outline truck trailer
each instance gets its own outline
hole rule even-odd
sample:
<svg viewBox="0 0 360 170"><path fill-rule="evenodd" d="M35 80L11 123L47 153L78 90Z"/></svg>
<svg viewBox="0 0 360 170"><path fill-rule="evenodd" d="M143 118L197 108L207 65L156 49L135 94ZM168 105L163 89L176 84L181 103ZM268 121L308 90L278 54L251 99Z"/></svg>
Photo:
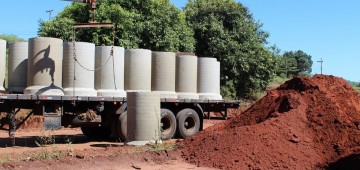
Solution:
<svg viewBox="0 0 360 170"><path fill-rule="evenodd" d="M100 97L78 96L37 95L19 94L0 94L0 112L6 112L9 120L9 126L8 130L10 138L15 138L15 132L31 115L42 115L44 118L44 126L45 130L55 130L64 127L80 127L84 135L91 139L103 139L112 136L120 138L122 141L126 141L127 131L127 98L123 97ZM223 119L228 119L227 110L231 108L238 108L240 101L236 100L210 100L188 99L170 99L160 98L161 110L161 140L167 140L173 138L185 138L194 135L199 131L203 130L203 123L205 118L211 118L211 112L217 112L221 113ZM22 109L28 109L30 111L26 118L20 122L15 119L15 115Z"/></svg>

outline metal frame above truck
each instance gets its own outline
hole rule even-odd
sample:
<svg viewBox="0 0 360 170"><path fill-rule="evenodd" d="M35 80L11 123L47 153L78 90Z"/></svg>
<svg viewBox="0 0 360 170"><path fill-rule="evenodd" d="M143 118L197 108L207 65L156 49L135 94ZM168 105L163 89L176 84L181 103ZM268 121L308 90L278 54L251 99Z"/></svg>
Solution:
<svg viewBox="0 0 360 170"><path fill-rule="evenodd" d="M9 120L9 128L7 129L10 137L15 137L16 130L21 126L24 121L32 115L43 115L45 129L59 129L63 126L68 127L81 127L84 135L90 138L104 138L112 136L118 137L122 140L126 140L126 123L127 98L119 97L98 97L76 96L27 95L25 94L0 94L0 112L6 112ZM224 119L227 119L227 109L239 107L240 101L236 100L208 100L186 99L161 99L161 118L162 132L161 136L164 141L175 136L183 138L193 135L203 128L203 122L205 118L210 118L210 112L218 112L222 113ZM29 109L30 113L22 122L18 122L14 116L22 109Z"/></svg>

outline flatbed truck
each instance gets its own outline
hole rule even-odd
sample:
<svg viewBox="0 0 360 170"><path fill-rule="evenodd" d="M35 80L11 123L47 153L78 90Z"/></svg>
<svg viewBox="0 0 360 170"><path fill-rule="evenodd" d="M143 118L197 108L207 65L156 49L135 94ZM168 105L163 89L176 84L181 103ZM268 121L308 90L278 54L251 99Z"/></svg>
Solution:
<svg viewBox="0 0 360 170"><path fill-rule="evenodd" d="M42 115L44 118L44 126L45 130L54 130L59 129L63 126L66 127L80 127L85 136L94 139L107 138L111 136L119 137L122 141L126 141L127 127L127 98L119 97L98 97L76 96L60 96L16 94L0 94L0 112L6 112L9 123L9 128L7 129L9 133L9 137L15 137L16 130L32 115ZM218 112L222 114L222 118L227 119L227 110L231 108L238 108L240 101L236 100L206 100L184 99L167 99L163 98L159 101L161 104L161 138L165 141L174 137L185 138L193 135L199 131L203 130L203 125L204 119L211 117L210 112ZM22 109L27 109L30 111L26 118L20 122L15 119L15 115Z"/></svg>

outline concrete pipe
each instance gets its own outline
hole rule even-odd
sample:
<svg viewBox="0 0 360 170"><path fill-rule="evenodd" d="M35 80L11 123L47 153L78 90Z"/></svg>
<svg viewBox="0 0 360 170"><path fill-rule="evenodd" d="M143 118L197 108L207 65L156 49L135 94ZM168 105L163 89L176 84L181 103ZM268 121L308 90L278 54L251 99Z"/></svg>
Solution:
<svg viewBox="0 0 360 170"><path fill-rule="evenodd" d="M98 94L94 88L94 79L95 75L94 71L95 65L95 46L93 43L81 42L75 42L75 48L73 42L64 42L64 58L63 65L64 63L63 76L63 80L64 94L73 96L95 96ZM77 63L74 59L74 47L76 53ZM75 81L74 79L75 76Z"/></svg>
<svg viewBox="0 0 360 170"><path fill-rule="evenodd" d="M0 90L5 90L4 86L5 82L6 66L6 41L1 39L0 40Z"/></svg>
<svg viewBox="0 0 360 170"><path fill-rule="evenodd" d="M128 99L127 106L127 144L132 145L144 145L151 142L160 141L161 132L160 127L161 118L160 99L160 95L155 92L146 92L128 92L127 95Z"/></svg>
<svg viewBox="0 0 360 170"><path fill-rule="evenodd" d="M28 57L28 42L16 42L14 43L10 43L9 46L8 70L8 91L12 92L13 93L23 93L27 85Z"/></svg>
<svg viewBox="0 0 360 170"><path fill-rule="evenodd" d="M152 52L152 84L151 82L152 91L155 91L159 93L161 98L171 98L176 99L177 95L175 91L175 87L176 65L176 57L175 53L171 52Z"/></svg>
<svg viewBox="0 0 360 170"><path fill-rule="evenodd" d="M200 97L197 93L197 56L187 55L176 56L176 90L178 97L178 99L197 99Z"/></svg>
<svg viewBox="0 0 360 170"><path fill-rule="evenodd" d="M125 90L128 91L151 91L151 52L150 50L142 49L126 49L125 52Z"/></svg>
<svg viewBox="0 0 360 170"><path fill-rule="evenodd" d="M217 62L216 58L203 57L199 57L198 60L198 70L197 75L198 73L198 79L197 90L199 95L199 99L208 100L220 100L223 98L222 97L219 92L220 84L220 67L219 62Z"/></svg>
<svg viewBox="0 0 360 170"><path fill-rule="evenodd" d="M63 40L57 38L43 37L38 37L29 39L29 43L28 50L29 50L28 57L28 62L27 83L28 87L24 90L24 94L43 95L63 95L62 82L62 70L63 48Z"/></svg>
<svg viewBox="0 0 360 170"><path fill-rule="evenodd" d="M95 68L103 67L101 69L95 72L95 88L97 91L97 96L107 96L126 97L126 93L124 90L124 48L115 46L113 49L113 58L110 58L109 59L112 47L110 46L96 46L95 64Z"/></svg>

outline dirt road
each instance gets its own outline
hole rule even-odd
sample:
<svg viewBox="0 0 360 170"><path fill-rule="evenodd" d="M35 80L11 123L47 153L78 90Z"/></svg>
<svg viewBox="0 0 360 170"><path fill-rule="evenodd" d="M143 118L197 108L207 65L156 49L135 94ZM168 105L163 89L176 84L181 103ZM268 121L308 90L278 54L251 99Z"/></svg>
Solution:
<svg viewBox="0 0 360 170"><path fill-rule="evenodd" d="M16 147L10 147L12 141L8 136L7 131L0 131L0 169L88 169L177 169L183 170L190 169L211 169L209 168L204 168L184 162L181 158L179 152L173 151L176 146L176 139L165 142L159 146L155 145L139 147L127 146L115 139L111 139L106 141L91 141L83 135L79 128L66 128L54 131L43 131L38 128L17 130L15 141ZM220 120L207 120L204 126L208 127L222 121ZM43 146L39 146L40 144L50 140L54 141L54 144ZM54 138L45 138L51 136Z"/></svg>

